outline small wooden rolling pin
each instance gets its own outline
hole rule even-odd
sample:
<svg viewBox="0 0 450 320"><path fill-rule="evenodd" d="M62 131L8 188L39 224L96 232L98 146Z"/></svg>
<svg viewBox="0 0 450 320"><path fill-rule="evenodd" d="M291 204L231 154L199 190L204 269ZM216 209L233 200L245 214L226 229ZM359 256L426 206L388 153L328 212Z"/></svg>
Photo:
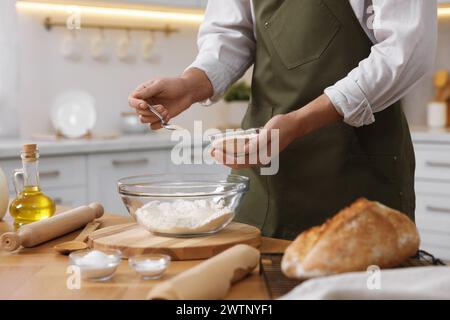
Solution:
<svg viewBox="0 0 450 320"><path fill-rule="evenodd" d="M97 203L93 203L88 206L82 206L53 216L53 217L22 226L17 232L12 232L4 233L0 238L0 247L5 250L9 251L13 251L17 249L21 246L26 247L32 247L74 231L84 226L93 220L102 216L104 212L103 207Z"/></svg>

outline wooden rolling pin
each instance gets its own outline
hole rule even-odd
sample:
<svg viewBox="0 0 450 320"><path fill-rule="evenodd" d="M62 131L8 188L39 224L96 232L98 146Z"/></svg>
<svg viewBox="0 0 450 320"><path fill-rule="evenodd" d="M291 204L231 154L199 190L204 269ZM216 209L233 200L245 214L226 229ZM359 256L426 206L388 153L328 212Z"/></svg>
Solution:
<svg viewBox="0 0 450 320"><path fill-rule="evenodd" d="M104 212L103 207L97 203L93 203L88 206L82 206L53 216L53 217L22 226L17 232L12 232L4 233L0 238L0 247L5 250L9 251L13 251L17 249L21 246L26 247L32 247L74 231L84 226L93 220L102 216Z"/></svg>

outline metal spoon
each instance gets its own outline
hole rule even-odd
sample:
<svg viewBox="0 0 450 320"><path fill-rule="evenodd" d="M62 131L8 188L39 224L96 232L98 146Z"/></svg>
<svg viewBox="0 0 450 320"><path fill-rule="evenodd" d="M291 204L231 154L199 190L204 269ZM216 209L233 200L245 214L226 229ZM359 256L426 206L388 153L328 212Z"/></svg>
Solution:
<svg viewBox="0 0 450 320"><path fill-rule="evenodd" d="M150 104L147 104L149 110L160 119L161 124L163 128L169 130L173 131L178 130L183 130L185 129L180 126L176 125L167 123L159 112L154 109Z"/></svg>

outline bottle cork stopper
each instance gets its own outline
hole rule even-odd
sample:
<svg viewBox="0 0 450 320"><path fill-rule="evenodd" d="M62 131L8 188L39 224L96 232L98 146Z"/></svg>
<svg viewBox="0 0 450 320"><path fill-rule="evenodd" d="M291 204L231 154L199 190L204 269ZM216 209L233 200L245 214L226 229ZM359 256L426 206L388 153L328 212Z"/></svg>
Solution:
<svg viewBox="0 0 450 320"><path fill-rule="evenodd" d="M30 162L35 161L38 157L37 152L38 154L38 149L36 144L24 144L22 147L22 157L25 161Z"/></svg>
<svg viewBox="0 0 450 320"><path fill-rule="evenodd" d="M37 145L35 144L25 144L22 146L22 150L27 153L33 153L37 151Z"/></svg>

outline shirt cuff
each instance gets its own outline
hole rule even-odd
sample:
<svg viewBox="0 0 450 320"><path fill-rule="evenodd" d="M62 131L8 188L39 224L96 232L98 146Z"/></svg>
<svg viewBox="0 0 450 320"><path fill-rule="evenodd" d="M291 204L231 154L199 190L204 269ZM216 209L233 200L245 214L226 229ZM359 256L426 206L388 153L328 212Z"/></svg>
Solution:
<svg viewBox="0 0 450 320"><path fill-rule="evenodd" d="M229 67L220 61L212 57L204 56L200 56L190 65L185 69L196 68L204 71L207 76L211 82L214 90L213 96L205 101L202 102L202 105L208 106L220 100L225 93L229 86L229 85L233 83L236 76L236 72L232 71Z"/></svg>
<svg viewBox="0 0 450 320"><path fill-rule="evenodd" d="M375 118L371 106L364 93L356 82L347 77L339 81L333 86L326 88L324 92L329 98L339 114L344 117L344 122L355 127L360 127L365 125L369 125L375 122Z"/></svg>

